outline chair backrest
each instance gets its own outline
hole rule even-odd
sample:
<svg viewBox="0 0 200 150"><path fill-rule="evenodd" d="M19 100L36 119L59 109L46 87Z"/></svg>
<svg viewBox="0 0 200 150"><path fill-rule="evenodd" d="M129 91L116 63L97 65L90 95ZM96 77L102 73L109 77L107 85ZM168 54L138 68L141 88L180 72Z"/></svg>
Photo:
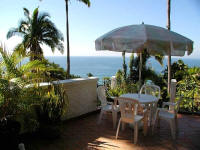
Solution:
<svg viewBox="0 0 200 150"><path fill-rule="evenodd" d="M174 109L176 110L174 111L176 115L177 115L177 114L179 110L181 100L182 102L182 97L179 97L181 98L177 101Z"/></svg>
<svg viewBox="0 0 200 150"><path fill-rule="evenodd" d="M138 101L133 99L121 97L117 98L119 105L121 114L121 118L125 120L133 120L133 122L136 114L137 116L138 108L141 107Z"/></svg>
<svg viewBox="0 0 200 150"><path fill-rule="evenodd" d="M101 106L103 106L107 105L106 92L106 88L103 86L99 86L97 89L97 94L98 98L101 102Z"/></svg>
<svg viewBox="0 0 200 150"><path fill-rule="evenodd" d="M145 93L143 94L147 94L155 96L159 99L160 97L160 87L156 85L151 84L151 85L144 84L141 88L140 90L140 94Z"/></svg>
<svg viewBox="0 0 200 150"><path fill-rule="evenodd" d="M176 87L177 83L175 79L173 79L171 80L170 93L170 102L175 102L176 92Z"/></svg>
<svg viewBox="0 0 200 150"><path fill-rule="evenodd" d="M173 102L169 102L172 104L170 105L169 106L169 110L170 112L175 114L176 116L179 110L180 104L180 103L182 99L182 97L180 97L180 99L176 102L171 103Z"/></svg>

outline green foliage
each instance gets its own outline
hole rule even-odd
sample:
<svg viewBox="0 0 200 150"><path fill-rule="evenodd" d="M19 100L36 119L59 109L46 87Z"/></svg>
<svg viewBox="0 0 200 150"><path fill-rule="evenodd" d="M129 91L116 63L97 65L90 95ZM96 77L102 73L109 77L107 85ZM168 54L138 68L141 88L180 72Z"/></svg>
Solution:
<svg viewBox="0 0 200 150"><path fill-rule="evenodd" d="M178 86L177 89L178 95L182 96L183 98L182 102L180 106L180 109L183 111L191 112L195 112L200 110L200 93L199 89L200 85L200 68L194 67L192 68L188 68L187 72L185 74L183 79L178 82Z"/></svg>
<svg viewBox="0 0 200 150"><path fill-rule="evenodd" d="M118 72L116 74L117 85L116 89L109 90L110 94L110 95L117 96L118 96L124 93L132 93L130 92L137 93L139 90L139 65L140 61L139 56L135 57L134 56L133 54L131 55L129 65L129 71L127 71L127 67L125 61L125 53L122 54L123 58L123 70L118 70ZM150 68L149 69L146 65L147 61L150 57L150 56L145 49L142 54L142 84L147 80L152 80L155 84L159 84L164 85L163 79L162 76L159 75L155 73L155 71ZM163 56L155 56L156 60L158 60L162 65Z"/></svg>
<svg viewBox="0 0 200 150"><path fill-rule="evenodd" d="M121 86L117 86L117 87L113 89L109 89L108 94L112 96L117 97L123 94L128 93L136 93L138 90L137 84L130 83L128 84L122 84Z"/></svg>
<svg viewBox="0 0 200 150"><path fill-rule="evenodd" d="M154 70L152 70L152 68L146 66L147 62L150 57L150 56L146 49L144 49L144 51L142 53L142 73L141 77L142 83L143 85L146 80L150 80L154 81L157 78L159 78L159 75L156 74ZM130 72L128 78L129 82L135 83L136 84L139 80L139 75L140 63L140 59L139 55L136 57L135 58L133 54L132 54L130 58L129 67ZM162 66L162 62L164 58L164 57L159 55L154 56L154 57Z"/></svg>
<svg viewBox="0 0 200 150"><path fill-rule="evenodd" d="M65 91L63 89L59 84L50 84L45 90L41 91L41 94L43 94L41 101L41 106L39 112L39 117L40 122L45 123L54 123L59 122L61 121L61 117L65 112L65 110L67 110L68 103Z"/></svg>
<svg viewBox="0 0 200 150"><path fill-rule="evenodd" d="M23 132L34 132L39 127L41 122L38 118L39 117L35 111L36 106L39 106L39 110L44 110L48 115L49 120L54 121L59 121L65 107L68 106L64 102L64 92L62 92L62 88L57 85L40 86L40 81L51 81L59 77L52 76L52 72L56 74L59 70L62 74L64 69L59 68L59 66L52 64L47 61L43 60L39 61L39 60L30 61L22 65L21 66L21 62L24 58L19 55L18 51L14 51L12 54L8 54L4 48L0 46L0 53L2 57L0 68L0 77L1 75L0 84L0 119L10 116L16 120L20 122ZM47 73L49 74L47 77Z"/></svg>
<svg viewBox="0 0 200 150"><path fill-rule="evenodd" d="M81 78L81 76L72 74L71 73L69 79L80 78Z"/></svg>
<svg viewBox="0 0 200 150"><path fill-rule="evenodd" d="M88 77L92 77L94 75L92 73L88 73L87 75Z"/></svg>
<svg viewBox="0 0 200 150"><path fill-rule="evenodd" d="M127 81L127 66L125 60L125 52L122 52L123 62L123 79L126 83Z"/></svg>
<svg viewBox="0 0 200 150"><path fill-rule="evenodd" d="M65 70L58 65L59 64L52 63L47 60L42 60L44 61L43 63L45 64L46 70L44 73L45 78L47 82L52 81L60 80L64 80L66 76L66 71L63 71Z"/></svg>
<svg viewBox="0 0 200 150"><path fill-rule="evenodd" d="M178 61L173 63L171 66L171 77L172 79L176 79L177 81L177 82L183 79L184 79L184 78L187 74L187 72L189 68L182 60L178 60ZM164 79L166 79L167 81L168 75L168 66L164 71Z"/></svg>
<svg viewBox="0 0 200 150"><path fill-rule="evenodd" d="M4 79L0 79L0 118L3 118L10 115L14 115L18 113L20 111L18 103L19 103L19 99L20 97L21 91L20 87L16 84Z"/></svg>
<svg viewBox="0 0 200 150"><path fill-rule="evenodd" d="M109 89L110 87L111 81L110 77L103 77L103 85Z"/></svg>
<svg viewBox="0 0 200 150"><path fill-rule="evenodd" d="M90 1L90 0L78 0L78 1L82 2L88 6L89 8L91 4Z"/></svg>

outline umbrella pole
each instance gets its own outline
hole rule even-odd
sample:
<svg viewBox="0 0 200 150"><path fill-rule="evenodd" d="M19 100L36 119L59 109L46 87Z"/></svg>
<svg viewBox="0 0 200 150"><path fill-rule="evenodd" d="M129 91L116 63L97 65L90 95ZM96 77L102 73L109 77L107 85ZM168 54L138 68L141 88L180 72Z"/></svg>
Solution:
<svg viewBox="0 0 200 150"><path fill-rule="evenodd" d="M171 80L171 52L172 42L170 42L170 47L168 51L168 94L170 94L170 90ZM167 20L167 27L169 31L171 27L170 13L171 15L171 0L168 0L167 3L167 17L168 15Z"/></svg>
<svg viewBox="0 0 200 150"><path fill-rule="evenodd" d="M140 89L142 84L141 77L142 63L142 51L140 54L140 59L139 72L139 89Z"/></svg>
<svg viewBox="0 0 200 150"><path fill-rule="evenodd" d="M169 52L168 55L168 92L170 95L170 91L171 79L171 49L167 52Z"/></svg>

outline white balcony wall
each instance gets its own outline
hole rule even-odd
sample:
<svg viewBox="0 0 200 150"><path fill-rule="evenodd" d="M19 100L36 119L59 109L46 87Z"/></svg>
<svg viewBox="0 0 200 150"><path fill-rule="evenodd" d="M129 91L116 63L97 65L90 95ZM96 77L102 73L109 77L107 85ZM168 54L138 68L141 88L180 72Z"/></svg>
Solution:
<svg viewBox="0 0 200 150"><path fill-rule="evenodd" d="M63 87L66 92L66 99L64 100L68 101L68 108L64 115L62 116L62 120L65 120L83 115L93 111L97 110L97 96L96 91L98 78L94 77L89 77L91 78L82 78L66 80L62 80L57 83L64 85L63 86Z"/></svg>

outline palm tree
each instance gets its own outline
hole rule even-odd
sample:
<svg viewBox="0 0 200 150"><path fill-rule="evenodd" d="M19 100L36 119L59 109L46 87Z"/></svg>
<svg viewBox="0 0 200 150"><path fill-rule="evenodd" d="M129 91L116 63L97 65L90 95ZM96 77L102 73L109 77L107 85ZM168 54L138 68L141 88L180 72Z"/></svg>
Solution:
<svg viewBox="0 0 200 150"><path fill-rule="evenodd" d="M67 44L67 75L66 73L68 79L69 77L70 79L70 54L69 39L69 26L68 11L68 4L69 0L65 0L66 6L66 30ZM88 6L89 8L90 6L90 0L77 0L81 2L82 2Z"/></svg>
<svg viewBox="0 0 200 150"><path fill-rule="evenodd" d="M50 47L53 53L57 48L62 54L64 50L63 41L62 43L63 39L64 41L62 33L57 29L53 22L49 19L50 17L48 13L39 13L39 9L37 8L34 10L32 15L30 14L28 9L24 8L24 13L25 19L21 20L17 28L11 28L7 34L7 38L9 38L15 35L21 36L23 38L22 43L19 44L17 49L20 49L21 54L26 54L30 55L30 60L37 60L35 59L42 60L43 58L43 51L41 47L42 43Z"/></svg>

